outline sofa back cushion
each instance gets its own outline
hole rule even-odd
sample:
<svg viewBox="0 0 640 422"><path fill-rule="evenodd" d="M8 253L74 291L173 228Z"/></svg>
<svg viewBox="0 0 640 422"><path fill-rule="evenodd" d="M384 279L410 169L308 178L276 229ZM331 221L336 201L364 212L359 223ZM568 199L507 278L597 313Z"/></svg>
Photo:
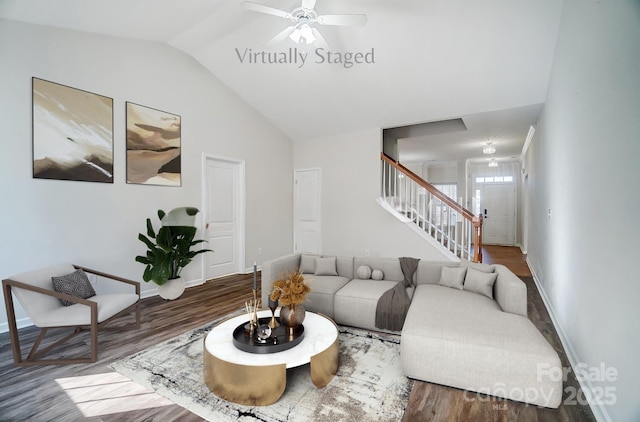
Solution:
<svg viewBox="0 0 640 422"><path fill-rule="evenodd" d="M316 254L309 254L303 253L300 257L300 261L299 270L306 274L314 274L316 269L315 262L315 258L321 256Z"/></svg>
<svg viewBox="0 0 640 422"><path fill-rule="evenodd" d="M415 279L416 285L425 284L438 284L441 278L441 271L443 266L452 267L458 267L460 263L451 261L423 261L421 260L418 265L418 268L415 275Z"/></svg>
<svg viewBox="0 0 640 422"><path fill-rule="evenodd" d="M383 272L383 280L398 281L404 281L404 276L400 264L399 258L383 258L361 257L356 257L354 260L352 270L362 266L366 266L370 267L372 271L379 270Z"/></svg>
<svg viewBox="0 0 640 422"><path fill-rule="evenodd" d="M466 260L461 260L460 262L460 266L465 267L472 268L475 270L480 271L486 273L494 273L495 271L495 267L496 266L482 263L477 263Z"/></svg>
<svg viewBox="0 0 640 422"><path fill-rule="evenodd" d="M321 255L325 258L334 257L336 258L336 267L338 276L345 277L350 279L354 278L354 257L348 257L328 255Z"/></svg>

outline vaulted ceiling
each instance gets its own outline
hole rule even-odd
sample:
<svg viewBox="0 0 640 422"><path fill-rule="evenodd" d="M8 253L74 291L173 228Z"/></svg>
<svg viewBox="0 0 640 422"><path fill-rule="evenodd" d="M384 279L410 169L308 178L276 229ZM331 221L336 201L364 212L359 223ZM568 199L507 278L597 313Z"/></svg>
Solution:
<svg viewBox="0 0 640 422"><path fill-rule="evenodd" d="M304 64L292 54L304 52L304 47L287 40L274 49L267 49L264 44L292 23L285 19L244 9L238 0L0 0L0 18L129 38L165 43L189 54L296 142L362 129L396 127L461 117L469 130L437 138L433 135L413 138L411 148L419 150L420 143L433 144L432 148L465 143L478 146L491 137L500 153L500 143L509 144L509 154L521 148L531 123L535 122L545 101L562 3L556 0L402 0L318 0L315 9L319 14L366 14L369 22L363 27L318 26L334 54L330 59L346 59L344 53L360 53L372 63L355 63L350 68L341 63L329 63L327 52L308 49ZM289 11L297 5L296 0L256 0L254 2ZM263 63L270 53L283 63ZM416 153L412 157L420 161L426 158Z"/></svg>

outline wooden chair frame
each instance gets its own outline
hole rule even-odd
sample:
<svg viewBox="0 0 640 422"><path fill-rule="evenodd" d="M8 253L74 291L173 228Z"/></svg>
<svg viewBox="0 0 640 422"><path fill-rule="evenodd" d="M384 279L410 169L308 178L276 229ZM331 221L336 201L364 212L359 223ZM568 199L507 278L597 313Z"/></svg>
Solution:
<svg viewBox="0 0 640 422"><path fill-rule="evenodd" d="M98 331L121 331L137 329L140 327L140 283L127 279L77 265L73 265L77 269L81 269L88 273L120 282L133 285L138 298L136 302L103 322L98 323L98 307L96 302L61 293L9 279L4 279L2 283L14 360L15 364L19 366L72 364L81 363L92 363L98 360ZM23 358L21 350L19 334L17 326L13 299L12 288L19 288L36 292L90 307L91 317L90 325L51 327L41 327L41 331L27 357ZM39 357L83 331L90 331L91 344L89 357L85 358L55 359L37 359ZM38 349L49 328L70 328L75 328L72 333L40 350ZM135 308L135 325L112 327L105 326L119 316L131 312Z"/></svg>

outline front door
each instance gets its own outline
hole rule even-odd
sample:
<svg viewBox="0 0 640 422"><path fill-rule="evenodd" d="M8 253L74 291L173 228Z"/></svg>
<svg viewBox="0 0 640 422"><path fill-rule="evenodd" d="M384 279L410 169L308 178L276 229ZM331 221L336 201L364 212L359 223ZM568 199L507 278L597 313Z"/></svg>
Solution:
<svg viewBox="0 0 640 422"><path fill-rule="evenodd" d="M484 219L483 224L483 244L506 245L515 245L515 183L487 183L482 186L481 207Z"/></svg>
<svg viewBox="0 0 640 422"><path fill-rule="evenodd" d="M243 198L244 162L211 157L205 157L205 190L206 194L205 203L205 227L207 247L214 252L205 254L206 260L206 279L242 272L244 264L244 203Z"/></svg>

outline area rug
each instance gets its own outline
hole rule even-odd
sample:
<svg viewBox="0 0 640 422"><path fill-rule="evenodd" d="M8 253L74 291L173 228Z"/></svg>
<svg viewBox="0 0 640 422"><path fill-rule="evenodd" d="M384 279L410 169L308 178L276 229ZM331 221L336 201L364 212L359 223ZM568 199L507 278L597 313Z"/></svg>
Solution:
<svg viewBox="0 0 640 422"><path fill-rule="evenodd" d="M262 421L266 422L301 421L399 421L404 414L413 382L402 374L399 350L400 336L370 332L349 327L339 327L340 362L338 372L328 386L317 389L311 382L308 365L287 370L286 391L274 405L249 407L228 402L211 393L203 380L203 340L216 321L114 362L110 367L139 384L148 387L177 404L210 421Z"/></svg>

